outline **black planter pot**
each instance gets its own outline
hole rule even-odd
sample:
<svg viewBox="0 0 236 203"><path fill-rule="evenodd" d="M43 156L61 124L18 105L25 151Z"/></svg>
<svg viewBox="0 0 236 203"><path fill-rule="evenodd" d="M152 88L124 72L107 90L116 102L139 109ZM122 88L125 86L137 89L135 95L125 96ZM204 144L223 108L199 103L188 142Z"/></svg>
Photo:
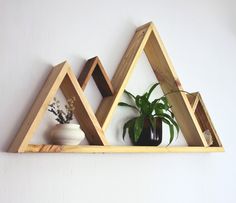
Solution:
<svg viewBox="0 0 236 203"><path fill-rule="evenodd" d="M160 118L156 118L156 130L153 129L151 124L149 120L145 120L143 129L140 136L139 140L135 143L133 142L134 145L139 146L159 146L162 141L162 120Z"/></svg>

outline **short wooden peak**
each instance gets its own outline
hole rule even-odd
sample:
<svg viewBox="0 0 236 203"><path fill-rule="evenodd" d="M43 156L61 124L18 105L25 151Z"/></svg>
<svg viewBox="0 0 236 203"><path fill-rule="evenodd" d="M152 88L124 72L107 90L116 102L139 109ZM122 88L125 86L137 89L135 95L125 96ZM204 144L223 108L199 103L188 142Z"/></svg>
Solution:
<svg viewBox="0 0 236 203"><path fill-rule="evenodd" d="M87 84L91 77L92 76L99 90L103 97L112 96L114 92L111 82L100 60L98 56L92 58L87 61L79 76L78 81L80 84L82 89L84 90L87 85Z"/></svg>

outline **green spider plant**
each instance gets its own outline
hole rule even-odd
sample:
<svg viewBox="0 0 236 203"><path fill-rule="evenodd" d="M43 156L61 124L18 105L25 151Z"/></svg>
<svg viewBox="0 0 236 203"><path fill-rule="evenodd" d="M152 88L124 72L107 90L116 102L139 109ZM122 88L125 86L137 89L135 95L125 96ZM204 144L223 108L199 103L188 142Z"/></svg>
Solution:
<svg viewBox="0 0 236 203"><path fill-rule="evenodd" d="M124 92L131 100L132 104L130 104L123 102L119 102L119 106L129 107L133 109L138 113L137 117L135 117L129 120L124 124L123 129L123 140L126 134L126 130L128 129L128 133L131 139L132 140L136 143L139 139L142 132L144 126L144 122L148 120L153 130L156 130L157 126L156 125L156 120L157 118L161 119L161 121L169 126L170 137L168 145L173 141L174 137L174 129L176 129L178 135L179 131L179 127L175 120L174 119L174 115L170 110L171 106L170 106L166 97L167 93L163 96L152 101L149 101L150 96L155 88L160 84L156 83L145 93L142 95L137 95L135 96L131 93L126 90Z"/></svg>

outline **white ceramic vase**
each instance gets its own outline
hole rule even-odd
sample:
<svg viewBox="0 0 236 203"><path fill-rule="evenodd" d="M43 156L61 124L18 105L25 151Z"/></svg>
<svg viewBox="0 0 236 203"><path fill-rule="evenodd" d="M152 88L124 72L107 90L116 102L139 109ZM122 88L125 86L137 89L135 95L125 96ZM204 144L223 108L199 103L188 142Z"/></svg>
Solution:
<svg viewBox="0 0 236 203"><path fill-rule="evenodd" d="M53 144L62 145L78 145L85 137L85 133L81 130L80 125L76 124L58 124L52 129L51 134L51 136Z"/></svg>

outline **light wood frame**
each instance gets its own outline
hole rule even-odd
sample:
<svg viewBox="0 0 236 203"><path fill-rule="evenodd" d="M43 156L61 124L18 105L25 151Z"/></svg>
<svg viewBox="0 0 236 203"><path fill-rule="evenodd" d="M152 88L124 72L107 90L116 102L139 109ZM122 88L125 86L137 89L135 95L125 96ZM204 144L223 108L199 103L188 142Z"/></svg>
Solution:
<svg viewBox="0 0 236 203"><path fill-rule="evenodd" d="M31 108L20 129L9 149L10 152L25 152L32 137L39 125L45 112L56 93L60 87L64 95L67 99L73 97L76 99L75 106L75 110L74 114L76 118L79 122L83 131L84 131L88 140L90 144L103 145L107 145L107 142L105 138L104 133L97 120L78 82L76 77L67 62L64 62L54 67L37 97Z"/></svg>
<svg viewBox="0 0 236 203"><path fill-rule="evenodd" d="M83 145L74 146L64 145L34 145L30 144L27 148L25 152L32 153L202 153L219 152L223 152L225 148L221 147L207 147L185 146L172 146L168 147L158 146L159 147L153 146L108 146L110 145L105 146Z"/></svg>
<svg viewBox="0 0 236 203"><path fill-rule="evenodd" d="M112 83L115 93L113 96L104 98L101 103L96 113L96 116L103 130L105 131L118 104L134 68L143 51L144 51L159 82L164 93L179 91L183 90L179 79L170 60L159 35L155 28L154 24L150 22L138 28L135 33L119 65L115 74L112 79ZM172 110L183 134L189 146L207 146L207 143L200 127L185 93L181 92L176 92L176 93L167 95L168 100L172 107Z"/></svg>
<svg viewBox="0 0 236 203"><path fill-rule="evenodd" d="M204 130L209 130L213 139L213 144L210 146L215 147L222 147L222 144L215 128L209 114L201 96L202 95L198 92L194 92L196 93L187 94L187 96L189 100L193 110L196 118L201 128L202 132L206 131Z"/></svg>

